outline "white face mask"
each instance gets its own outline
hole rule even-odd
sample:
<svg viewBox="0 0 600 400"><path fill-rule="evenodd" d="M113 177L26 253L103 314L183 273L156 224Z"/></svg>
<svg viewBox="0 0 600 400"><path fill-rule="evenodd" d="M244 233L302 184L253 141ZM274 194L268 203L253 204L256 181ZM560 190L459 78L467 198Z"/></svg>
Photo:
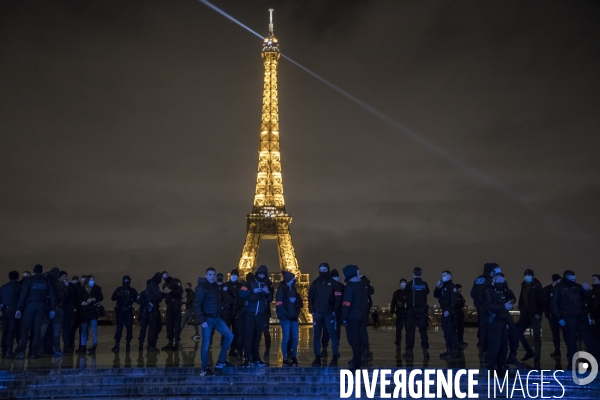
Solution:
<svg viewBox="0 0 600 400"><path fill-rule="evenodd" d="M406 285L406 282L402 282L401 284L400 282L400 287L401 289L405 289Z"/></svg>
<svg viewBox="0 0 600 400"><path fill-rule="evenodd" d="M231 275L230 280L232 282L236 282L238 278L236 275Z"/></svg>

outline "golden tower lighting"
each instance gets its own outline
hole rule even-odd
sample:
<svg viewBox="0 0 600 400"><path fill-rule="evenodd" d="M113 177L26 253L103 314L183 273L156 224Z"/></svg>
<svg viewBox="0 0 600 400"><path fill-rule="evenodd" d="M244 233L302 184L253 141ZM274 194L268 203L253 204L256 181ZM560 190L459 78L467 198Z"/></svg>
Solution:
<svg viewBox="0 0 600 400"><path fill-rule="evenodd" d="M289 228L293 218L286 213L281 172L280 139L278 112L277 72L277 66L280 56L278 40L274 37L272 14L274 9L270 9L269 35L263 41L262 55L264 66L264 81L257 181L252 211L247 217L247 233L238 268L239 272L242 277L255 270L261 239L277 239L280 269L294 273L296 277L298 290L303 299L304 305L300 318L301 322L312 322L312 318L308 311L308 296L309 274L301 274L296 257ZM274 281L279 280L280 274L272 274Z"/></svg>

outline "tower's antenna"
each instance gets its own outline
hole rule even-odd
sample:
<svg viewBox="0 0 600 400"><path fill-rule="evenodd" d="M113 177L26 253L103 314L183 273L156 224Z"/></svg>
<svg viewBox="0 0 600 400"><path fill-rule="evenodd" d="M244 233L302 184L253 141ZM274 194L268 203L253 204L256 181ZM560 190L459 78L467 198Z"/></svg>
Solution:
<svg viewBox="0 0 600 400"><path fill-rule="evenodd" d="M274 9L270 8L272 9L269 9L270 15L269 32L269 35L272 36L274 35L273 28L273 13Z"/></svg>

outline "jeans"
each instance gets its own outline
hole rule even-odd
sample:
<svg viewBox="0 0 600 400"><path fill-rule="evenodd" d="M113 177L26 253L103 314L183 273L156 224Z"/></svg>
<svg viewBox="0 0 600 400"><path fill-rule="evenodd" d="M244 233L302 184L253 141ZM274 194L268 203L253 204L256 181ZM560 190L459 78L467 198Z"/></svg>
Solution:
<svg viewBox="0 0 600 400"><path fill-rule="evenodd" d="M95 347L98 343L98 321L99 320L95 319L88 322L81 322L81 346L85 346L87 344L88 336L88 323L91 327L92 333L92 343Z"/></svg>
<svg viewBox="0 0 600 400"><path fill-rule="evenodd" d="M205 323L206 321L207 326L202 328L202 341L201 354L202 368L204 369L208 367L208 351L210 343L210 339L213 328L225 338L219 354L218 361L221 362L226 362L227 352L233 339L233 334L229 329L226 323L220 318L206 318Z"/></svg>
<svg viewBox="0 0 600 400"><path fill-rule="evenodd" d="M282 339L281 346L283 359L287 361L288 343L291 335L292 342L291 346L292 352L292 357L296 357L297 355L298 339L299 335L298 320L294 321L286 320L281 319L280 323L282 331Z"/></svg>

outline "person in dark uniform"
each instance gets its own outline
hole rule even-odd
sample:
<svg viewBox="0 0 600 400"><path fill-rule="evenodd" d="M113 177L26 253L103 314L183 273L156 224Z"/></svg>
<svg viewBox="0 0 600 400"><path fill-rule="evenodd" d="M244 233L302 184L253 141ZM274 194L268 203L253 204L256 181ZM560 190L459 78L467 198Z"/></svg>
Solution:
<svg viewBox="0 0 600 400"><path fill-rule="evenodd" d="M394 320L395 318L396 334L396 339L394 343L396 344L396 351L399 352L401 351L402 336L402 331L404 328L406 317L406 308L405 291L407 283L406 279L402 278L400 281L400 288L395 291L393 295L392 299L390 303L390 311Z"/></svg>
<svg viewBox="0 0 600 400"><path fill-rule="evenodd" d="M123 326L126 330L126 352L129 352L131 348L130 343L133 337L133 305L138 296L137 290L131 286L131 278L126 274L122 279L122 286L115 289L115 290L111 297L111 300L116 302L115 313L116 311L116 319L115 344L111 351L117 354L120 350L120 343L122 336Z"/></svg>
<svg viewBox="0 0 600 400"><path fill-rule="evenodd" d="M372 296L375 292L374 288L369 279L365 275L361 275L361 279L365 285L367 289L368 297L368 307L366 317L364 321L364 329L361 329L361 334L362 352L363 358L367 359L371 362L373 354L370 350L368 334L367 328L368 326L368 320L370 311L373 306Z"/></svg>
<svg viewBox="0 0 600 400"><path fill-rule="evenodd" d="M336 338L338 345L338 354L333 354L334 358L336 356L335 365L333 365L334 361L333 358L329 366L337 366L337 361L340 357L339 350L340 337L342 324L341 315L341 308L343 302L339 301L335 303L334 313L335 317L335 322L334 326L336 334ZM343 293L345 289L345 285L339 281L339 273L337 269L331 269L331 277L335 282L334 291L334 295L340 298L343 298ZM327 348L327 340L324 344L324 348ZM324 332L324 336L328 332L325 328Z"/></svg>
<svg viewBox="0 0 600 400"><path fill-rule="evenodd" d="M257 269L253 279L247 278L246 284L242 286L239 294L240 298L244 303L244 355L245 359L243 367L247 367L251 364L255 367L264 367L268 365L260 359L259 350L260 342L265 328L268 322L268 310L273 299L273 293L267 282L268 280L268 270L265 265L261 265Z"/></svg>
<svg viewBox="0 0 600 400"><path fill-rule="evenodd" d="M14 317L17 309L21 287L18 281L19 277L19 273L16 271L11 271L8 275L9 281L0 288L0 309L2 312L2 325L3 329L1 341L1 352L2 358L14 358L13 348L17 326L18 319Z"/></svg>
<svg viewBox="0 0 600 400"><path fill-rule="evenodd" d="M365 320L367 316L368 309L368 291L367 287L361 279L360 271L356 265L347 265L343 270L344 278L346 285L343 296L342 307L342 321L346 328L347 340L352 350L353 358L348 364L349 369L361 369L362 353L361 330L365 329Z"/></svg>
<svg viewBox="0 0 600 400"><path fill-rule="evenodd" d="M594 357L599 358L597 351L595 342L590 330L584 304L585 300L592 296L589 287L585 282L583 285L576 283L576 274L572 271L567 269L564 273L560 283L556 285L553 292L552 307L552 312L559 323L563 330L563 334L567 349L568 371L572 366L572 357L577 351L577 340L578 336L583 340L588 350Z"/></svg>
<svg viewBox="0 0 600 400"><path fill-rule="evenodd" d="M380 327L379 315L378 310L376 307L371 314L373 322L373 327L376 329Z"/></svg>
<svg viewBox="0 0 600 400"><path fill-rule="evenodd" d="M467 347L469 344L464 342L464 318L465 320L464 307L466 302L465 299L461 293L462 291L462 284L456 284L455 286L457 290L457 301L454 316L454 322L456 327L459 344L461 349Z"/></svg>
<svg viewBox="0 0 600 400"><path fill-rule="evenodd" d="M298 293L295 286L296 279L293 273L286 271L282 271L282 280L279 285L276 294L276 310L277 316L280 321L282 332L282 338L281 347L283 360L282 367L298 367L297 357L298 335L298 318L303 305L301 296ZM291 339L291 356L288 360L288 344Z"/></svg>
<svg viewBox="0 0 600 400"><path fill-rule="evenodd" d="M63 315L62 320L62 329L63 351L66 354L69 350L70 345L71 347L71 342L73 311L73 306L75 299L75 295L71 288L71 283L68 278L68 273L65 271L60 271L60 275L59 280L66 289L67 293L66 300L63 305L62 311Z"/></svg>
<svg viewBox="0 0 600 400"><path fill-rule="evenodd" d="M263 330L263 334L265 342L265 351L263 355L265 362L267 362L269 357L270 349L272 340L270 330L270 321L272 314L270 303L266 311L267 311L267 322ZM269 289L270 293L274 294L274 290L270 276L267 276L266 283Z"/></svg>
<svg viewBox="0 0 600 400"><path fill-rule="evenodd" d="M49 318L54 318L55 299L52 286L43 274L42 276L43 268L39 263L33 269L34 275L24 280L20 294L15 314L15 318L19 319L23 317L21 332L21 338L15 359L25 359L25 348L31 331L33 338L30 346L31 358L39 358L38 348L39 348L42 321L46 312L46 303L49 302L50 307Z"/></svg>
<svg viewBox="0 0 600 400"><path fill-rule="evenodd" d="M160 290L159 286L162 280L162 273L156 273L148 282L145 290L146 294L148 326L148 346L147 351L153 353L158 353L161 351L156 347L159 333L162 328L162 320L160 314L160 303L165 296L165 294Z"/></svg>
<svg viewBox="0 0 600 400"><path fill-rule="evenodd" d="M226 286L222 289L228 293L231 302L225 305L223 309L223 319L234 335L228 356L237 357L238 352L237 339L238 334L237 322L238 318L237 318L239 298L239 291L242 284L238 279L240 274L236 268L231 271L229 281L224 284Z"/></svg>
<svg viewBox="0 0 600 400"><path fill-rule="evenodd" d="M506 370L506 364L508 345L508 328L507 321L511 318L509 311L513 306L507 286L505 283L504 273L495 273L492 284L486 286L483 293L483 302L482 309L485 313L479 316L486 317L487 328L484 331L487 336L486 340L487 348L485 355L485 361L489 370L497 369L501 371Z"/></svg>
<svg viewBox="0 0 600 400"><path fill-rule="evenodd" d="M182 319L181 328L182 332L187 323L193 319L195 319L195 315L193 309L193 305L195 297L194 289L193 291L191 283L186 283L185 286L183 298L183 302L185 307L185 311ZM197 341L202 337L200 335L197 320L195 324L194 323L195 334L192 338L192 340Z"/></svg>
<svg viewBox="0 0 600 400"><path fill-rule="evenodd" d="M60 279L61 274L59 268L52 268L48 273L48 277L49 281L52 285L55 298L55 315L50 321L52 328L52 334L53 356L56 357L62 357L63 353L61 352L60 339L61 328L63 327L64 313L65 307L68 307L69 301L69 291L67 287Z"/></svg>
<svg viewBox="0 0 600 400"><path fill-rule="evenodd" d="M254 281L254 274L251 272L246 275L245 280L241 282L240 291L238 294L237 328L238 331L236 339L238 352L237 357L238 362L242 360L242 359L251 358L251 354L248 358L244 356L244 330L245 309L246 299L241 297L240 298L241 290L250 290L250 282Z"/></svg>
<svg viewBox="0 0 600 400"><path fill-rule="evenodd" d="M428 351L429 345L427 332L428 324L428 310L427 297L430 291L427 283L422 280L422 272L421 268L417 267L413 269L413 280L407 283L405 294L405 299L407 308L406 315L406 337L405 352L402 357L406 360L414 360L413 350L415 339L415 330L418 326L421 339L421 346L423 350L424 359L429 359L429 355Z"/></svg>
<svg viewBox="0 0 600 400"><path fill-rule="evenodd" d="M64 351L65 354L73 354L75 350L75 343L79 343L81 340L80 313L78 299L79 288L81 284L78 276L73 276L68 287L69 291L70 307L70 313L71 317L70 322L70 329L68 339L69 343ZM79 332L78 340L76 342L76 333Z"/></svg>
<svg viewBox="0 0 600 400"><path fill-rule="evenodd" d="M311 283L308 293L308 308L313 317L313 349L315 357L312 366L321 366L321 359L322 331L327 329L329 338L336 337L335 326L335 319L334 310L340 306L337 304L342 298L341 294L336 296L336 281L331 278L329 265L326 263L319 264L319 276ZM332 351L334 355L339 353L337 341L332 341Z"/></svg>
<svg viewBox="0 0 600 400"><path fill-rule="evenodd" d="M600 352L600 275L595 273L592 277L592 293L591 297L588 302L589 312L592 324L592 332L593 336L596 340L596 347Z"/></svg>
<svg viewBox="0 0 600 400"><path fill-rule="evenodd" d="M442 272L441 280L438 281L434 290L434 295L438 300L442 311L441 322L442 328L444 335L446 347L446 352L440 354L440 358L446 358L449 360L455 360L459 359L459 353L460 347L456 327L454 323L454 313L456 308L458 296L456 287L452 281L452 275L450 271L446 270Z"/></svg>
<svg viewBox="0 0 600 400"><path fill-rule="evenodd" d="M164 283L162 289L165 294L166 310L166 330L168 343L160 349L164 350L175 350L179 349L181 338L181 319L183 288L179 279L171 277L166 271L163 271L162 276Z"/></svg>
<svg viewBox="0 0 600 400"><path fill-rule="evenodd" d="M87 281L79 288L78 297L78 302L80 306L81 326L81 337L80 346L76 353L82 355L86 353L86 347L88 336L88 327L91 328L92 334L92 347L89 348L88 353L91 354L95 354L98 343L98 316L97 305L104 299L100 285L96 285L94 276L88 274Z"/></svg>
<svg viewBox="0 0 600 400"><path fill-rule="evenodd" d="M478 341L477 346L479 349L481 354L486 351L486 345L485 341L486 335L485 330L488 325L488 319L484 314L484 310L481 308L483 304L483 291L487 285L489 285L492 281L493 274L501 271L497 263L486 263L483 268L483 273L478 277L475 280L470 293L470 297L471 297L477 310L478 320L478 329L477 333Z"/></svg>
<svg viewBox="0 0 600 400"><path fill-rule="evenodd" d="M520 313L520 317L517 327L519 334L519 339L526 353L520 361L525 361L534 358L535 363L540 363L541 347L542 343L541 338L541 323L545 305L545 293L542 284L534 276L534 271L530 269L524 270L524 280L521 285L521 290L518 305ZM534 352L531 348L524 335L525 329L532 327L534 338Z"/></svg>
<svg viewBox="0 0 600 400"><path fill-rule="evenodd" d="M136 297L136 302L139 306L138 313L138 317L140 325L140 332L138 338L139 345L138 346L138 351L141 352L143 351L143 344L146 338L147 334L149 319L149 314L148 309L149 307L146 295L145 289ZM148 280L147 284L152 280Z"/></svg>
<svg viewBox="0 0 600 400"><path fill-rule="evenodd" d="M561 277L559 274L552 274L552 283L544 288L546 298L545 307L545 314L550 326L554 348L554 352L550 354L551 357L560 359L561 355L560 346L561 346L560 335L560 326L558 322L554 316L551 309L552 307L553 291L556 285L560 283Z"/></svg>

